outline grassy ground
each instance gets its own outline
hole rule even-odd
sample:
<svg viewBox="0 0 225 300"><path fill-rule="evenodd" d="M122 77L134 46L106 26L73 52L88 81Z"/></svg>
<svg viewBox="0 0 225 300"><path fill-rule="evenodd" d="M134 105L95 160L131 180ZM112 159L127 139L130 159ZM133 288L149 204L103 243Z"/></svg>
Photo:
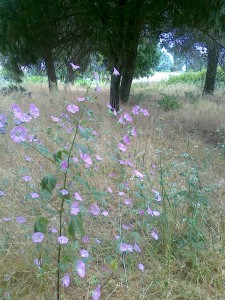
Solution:
<svg viewBox="0 0 225 300"><path fill-rule="evenodd" d="M164 83L155 83L148 84L135 84L132 91L130 103L122 106L123 111L130 111L135 103L150 110L151 117L145 118L137 116L135 123L138 133L137 139L131 144L129 152L136 168L147 174L143 187L139 187L139 192L136 191L136 183L129 170L123 172L120 165L115 162L115 144L121 137L121 127L117 126L115 117L106 113L106 106L109 96L106 88L99 94L92 92L93 97L97 96L96 105L89 104L96 118L85 122L98 132L98 143L88 143L104 158L98 172L92 171L86 175L85 170L78 170L94 188L106 191L109 185L114 192L108 196L107 203L100 203L111 212L107 220L99 218L85 220L86 235L93 238L88 250L96 258L90 263L86 278L81 280L75 274L70 287L62 289L62 299L90 299L91 291L100 283L102 291L102 299L160 299L181 300L194 299L199 300L224 299L225 269L224 251L225 239L225 223L224 219L225 209L225 127L224 120L225 110L224 95L221 90L206 98L201 98L201 90L191 85L178 85L168 86ZM55 267L47 269L42 275L33 263L34 253L34 246L30 238L36 216L42 213L42 206L36 201L23 197L28 193L30 188L37 189L44 175L54 171L54 167L29 149L13 143L7 135L2 134L0 146L1 159L0 170L0 189L7 194L0 199L0 299L55 299ZM67 103L76 103L76 98L85 96L85 88L76 87L66 91L61 88L57 94L49 95L47 91L47 84L34 84L26 87L31 93L31 97L12 94L0 98L0 112L10 112L11 104L17 102L25 111L31 101L39 107L41 116L32 126L38 137L51 152L59 151L60 134L55 128L50 118L51 115L57 116L66 109ZM139 243L142 253L121 255L116 252L114 235L121 229L121 223L128 224L131 219L136 235L141 237ZM141 188L154 201L151 188L159 190L163 200L157 207L162 215L155 221L137 213L139 208L144 208L148 201L141 196ZM133 202L132 209L124 206L118 194L120 184L126 181L130 186L129 194ZM181 109L165 111L158 101L166 95L181 103ZM160 238L157 242L149 236L150 222L155 222ZM32 186L28 188L20 177L29 173L34 178ZM14 219L19 216L25 216L27 220L26 224L18 224ZM145 267L144 273L140 271L136 265L141 262ZM29 154L34 161L28 163L23 158ZM93 242L95 238L103 240L101 246ZM4 217L13 217L10 222L3 221ZM91 203L92 194L84 200ZM53 217L50 225L55 225L56 221ZM81 195L86 193L80 186ZM110 177L110 173L116 173L115 177ZM52 132L48 134L48 128L52 128Z"/></svg>

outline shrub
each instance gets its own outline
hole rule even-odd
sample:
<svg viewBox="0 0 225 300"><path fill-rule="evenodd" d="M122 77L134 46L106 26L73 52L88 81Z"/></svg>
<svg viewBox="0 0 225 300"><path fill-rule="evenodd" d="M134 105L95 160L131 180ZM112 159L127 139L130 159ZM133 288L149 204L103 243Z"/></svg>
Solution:
<svg viewBox="0 0 225 300"><path fill-rule="evenodd" d="M191 71L183 73L183 74L176 76L170 76L168 80L167 79L167 84L187 83L191 83L194 84L199 83L203 83L205 78L206 70L201 70L203 71L195 72Z"/></svg>
<svg viewBox="0 0 225 300"><path fill-rule="evenodd" d="M175 96L165 95L163 95L162 99L158 101L158 103L164 110L165 111L180 109L182 106L183 105L179 102L177 100Z"/></svg>

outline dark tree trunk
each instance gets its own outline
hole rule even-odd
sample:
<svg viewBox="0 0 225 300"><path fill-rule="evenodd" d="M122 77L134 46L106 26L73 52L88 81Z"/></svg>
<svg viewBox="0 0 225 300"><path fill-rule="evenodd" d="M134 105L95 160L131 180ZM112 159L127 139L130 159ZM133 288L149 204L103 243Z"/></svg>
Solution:
<svg viewBox="0 0 225 300"><path fill-rule="evenodd" d="M213 94L215 87L216 78L218 61L219 57L220 49L215 45L210 46L212 47L208 47L208 59L206 76L205 83L204 87L203 92L204 95L209 94Z"/></svg>
<svg viewBox="0 0 225 300"><path fill-rule="evenodd" d="M119 95L120 81L121 77L120 75L116 75L112 74L111 76L110 91L110 104L113 109L115 109L115 111L119 111Z"/></svg>
<svg viewBox="0 0 225 300"><path fill-rule="evenodd" d="M66 83L74 84L75 76L75 72L74 72L72 67L69 63L65 63L67 64L67 71L66 75L65 82Z"/></svg>
<svg viewBox="0 0 225 300"><path fill-rule="evenodd" d="M127 102L129 98L130 92L131 87L133 78L133 72L124 72L121 80L120 91L119 97L122 103L123 102Z"/></svg>
<svg viewBox="0 0 225 300"><path fill-rule="evenodd" d="M130 92L131 87L134 74L135 70L135 64L137 56L137 52L138 44L139 39L135 37L135 39L133 36L131 46L127 50L124 59L123 69L121 82L120 89L120 101L123 102L127 102L129 98Z"/></svg>
<svg viewBox="0 0 225 300"><path fill-rule="evenodd" d="M56 90L57 90L57 79L55 70L54 61L53 59L51 50L48 51L47 50L44 56L45 63L47 72L49 88L49 91Z"/></svg>

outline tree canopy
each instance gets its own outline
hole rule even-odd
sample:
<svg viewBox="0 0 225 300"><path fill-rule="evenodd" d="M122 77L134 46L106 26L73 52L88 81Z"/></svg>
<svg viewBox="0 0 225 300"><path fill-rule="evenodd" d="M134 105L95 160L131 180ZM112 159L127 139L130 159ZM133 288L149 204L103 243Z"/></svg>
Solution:
<svg viewBox="0 0 225 300"><path fill-rule="evenodd" d="M190 0L185 1L173 0L169 1L161 0L118 0L110 1L106 0L84 1L73 0L69 1L39 0L1 0L0 5L0 51L2 63L19 77L22 75L21 67L39 63L41 59L45 63L50 89L57 85L55 66L64 64L67 69L67 80L73 80L70 64L72 61L79 63L84 57L88 58L91 53L97 52L103 55L108 62L107 66L111 73L110 102L113 109L118 110L120 101L128 101L133 76L142 76L157 62L157 42L161 34L179 28L188 28L188 30L197 32L220 45L224 43L225 17L223 0L198 0L194 1ZM118 70L119 75L112 75L114 66ZM142 60L139 59L142 52Z"/></svg>

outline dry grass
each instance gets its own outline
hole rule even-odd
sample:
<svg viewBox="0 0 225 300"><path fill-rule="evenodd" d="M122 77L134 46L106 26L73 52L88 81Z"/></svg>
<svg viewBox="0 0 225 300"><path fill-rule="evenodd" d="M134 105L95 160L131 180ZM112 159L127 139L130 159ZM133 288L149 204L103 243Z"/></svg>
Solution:
<svg viewBox="0 0 225 300"><path fill-rule="evenodd" d="M136 117L135 124L138 130L138 137L132 145L130 152L136 168L148 173L152 163L157 165L156 175L149 176L150 180L146 184L146 189L153 187L160 188L159 178L163 175L166 215L163 207L159 209L163 212L162 223L158 224L163 237L159 242L153 242L143 228L143 238L140 243L142 253L133 257L133 262L126 261L126 274L121 257L117 262L119 267L112 272L102 272L101 268L106 265L110 269L104 258L110 253L115 258L113 235L117 234L120 210L120 202L117 195L118 185L131 177L130 171L123 173L113 159L115 155L114 145L120 136L121 129L116 124L114 117L106 114L106 104L108 100L108 91L106 87L98 96L97 105L90 104L89 108L93 110L96 117L91 121L87 121L87 125L98 132L98 144L89 141L89 146L95 149L104 159L98 172L92 171L88 176L83 169L77 170L91 182L91 186L105 191L109 185L115 192L105 206L111 212L110 220L102 222L98 219L85 221L88 237L100 238L104 241L101 247L93 244L90 250L95 257L95 261L91 263L85 281L75 277L71 286L63 291L62 299L90 299L91 292L100 281L102 288L102 299L141 299L200 300L224 299L225 267L224 255L225 237L224 206L225 186L224 152L218 147L223 141L224 116L225 110L222 93L215 94L216 101L202 98L198 89L193 86L174 86L168 87L163 83L154 83L150 86L136 86L132 94L131 103L122 106L123 110L129 111L135 103L150 109L151 118ZM5 135L1 135L0 151L1 155L0 176L0 190L4 190L8 196L0 198L0 236L2 243L0 249L0 299L54 299L55 272L50 268L42 277L33 264L34 248L30 236L37 215L42 214L42 206L36 201L24 198L27 188L20 177L29 173L33 176L33 190L38 189L40 181L44 175L56 171L43 157L20 145L16 145ZM11 104L17 102L25 111L31 101L39 107L41 117L31 124L39 138L50 151L55 152L59 150L60 145L55 136L49 138L46 128L55 128L50 119L51 115L57 116L64 111L68 102L76 104L76 97L82 97L87 91L83 88L76 87L66 92L61 88L57 94L49 96L46 84L28 86L32 93L30 98L15 94L0 99L0 111L9 113ZM193 241L181 247L184 235L194 228L182 221L181 215L191 216L191 203L199 197L208 197L209 206L206 210L202 208L192 221L205 233L206 239L202 248L198 248L198 243ZM163 112L157 102L161 97L160 93L177 96L183 104L183 108L177 111ZM22 215L27 218L27 224L19 224L14 221L6 222L1 221L3 217L16 217ZM136 266L139 261L145 265L145 272L141 273ZM129 222L131 216L124 210L123 223ZM197 183L190 187L190 181L195 175L200 177ZM31 155L34 160L29 163L24 161L24 155ZM136 221L143 220L136 214L131 217ZM94 196L88 195L86 201L91 203ZM107 175L114 172L118 175L113 179ZM177 193L189 191L184 198ZM140 200L137 196L133 204L137 206ZM54 226L57 222L54 217L50 223ZM133 181L129 181L131 189L135 188ZM181 202L178 207L176 200L178 196ZM86 194L85 190L80 187L81 194ZM97 93L93 92L91 96L95 97Z"/></svg>

